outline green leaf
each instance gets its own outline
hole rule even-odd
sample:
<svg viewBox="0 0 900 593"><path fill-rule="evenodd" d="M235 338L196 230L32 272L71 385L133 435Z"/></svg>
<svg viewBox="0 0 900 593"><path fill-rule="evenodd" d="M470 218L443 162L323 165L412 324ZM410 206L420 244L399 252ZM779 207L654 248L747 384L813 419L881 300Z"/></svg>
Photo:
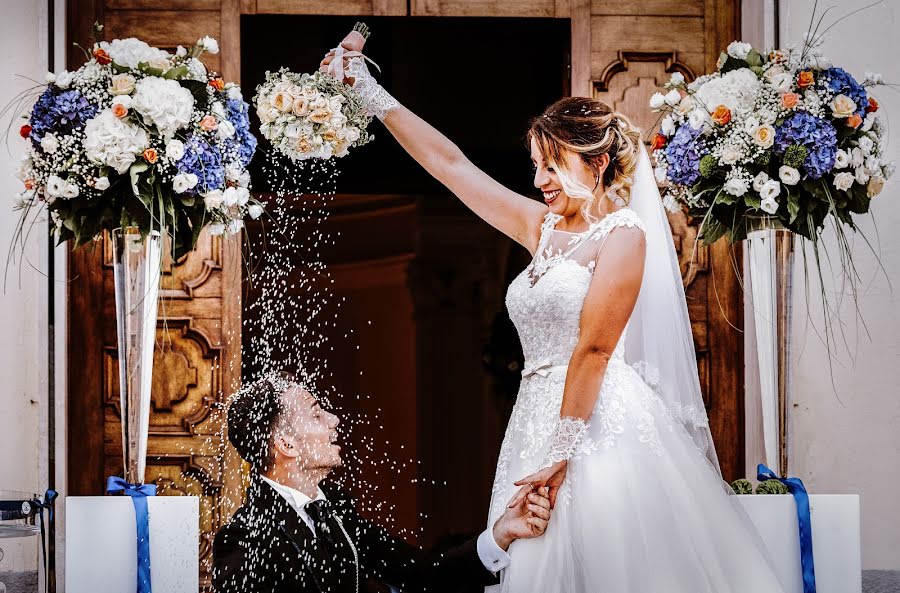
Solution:
<svg viewBox="0 0 900 593"><path fill-rule="evenodd" d="M699 234L701 239L705 244L710 245L714 243L725 234L728 229L717 220L710 216L705 221L702 225Z"/></svg>
<svg viewBox="0 0 900 593"><path fill-rule="evenodd" d="M719 190L714 199L714 204L719 204L732 205L736 203L738 199L738 197L732 195L727 192L723 188Z"/></svg>
<svg viewBox="0 0 900 593"><path fill-rule="evenodd" d="M151 67L148 62L140 62L138 65L138 69L143 72L151 76L159 77L163 77L163 71L158 68Z"/></svg>
<svg viewBox="0 0 900 593"><path fill-rule="evenodd" d="M800 211L800 206L799 195L795 193L788 192L788 200L787 205L789 216L789 223L794 223Z"/></svg>
<svg viewBox="0 0 900 593"><path fill-rule="evenodd" d="M185 77L190 73L186 65L182 65L176 67L170 68L163 76L164 79L175 80L180 79Z"/></svg>
<svg viewBox="0 0 900 593"><path fill-rule="evenodd" d="M136 162L132 164L129 170L129 174L130 176L132 189L135 196L141 195L138 188L139 174L147 170L149 166L146 162L140 161L142 162Z"/></svg>
<svg viewBox="0 0 900 593"><path fill-rule="evenodd" d="M748 208L760 209L761 205L761 199L758 194L754 194L750 192L747 192L744 197L744 202Z"/></svg>
<svg viewBox="0 0 900 593"><path fill-rule="evenodd" d="M759 53L755 49L751 49L748 53L746 61L751 67L751 69L755 68L759 68L761 74L761 67L763 64L763 60Z"/></svg>

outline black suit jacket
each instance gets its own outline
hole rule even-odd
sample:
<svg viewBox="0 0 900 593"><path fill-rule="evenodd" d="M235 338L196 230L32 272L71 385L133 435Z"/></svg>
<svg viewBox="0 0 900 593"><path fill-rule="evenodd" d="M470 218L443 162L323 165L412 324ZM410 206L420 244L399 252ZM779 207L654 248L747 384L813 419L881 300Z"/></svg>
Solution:
<svg viewBox="0 0 900 593"><path fill-rule="evenodd" d="M327 556L309 528L278 492L256 476L251 482L246 501L229 522L218 531L214 543L213 587L218 593L352 593L356 587L355 566L335 566L350 564ZM337 513L357 550L359 559L359 586L362 591L368 578L399 589L405 593L454 591L464 586L496 584L497 578L485 568L478 557L475 538L442 554L429 554L392 535L383 528L359 515L352 500L331 484L323 483L321 487L326 496L337 508Z"/></svg>

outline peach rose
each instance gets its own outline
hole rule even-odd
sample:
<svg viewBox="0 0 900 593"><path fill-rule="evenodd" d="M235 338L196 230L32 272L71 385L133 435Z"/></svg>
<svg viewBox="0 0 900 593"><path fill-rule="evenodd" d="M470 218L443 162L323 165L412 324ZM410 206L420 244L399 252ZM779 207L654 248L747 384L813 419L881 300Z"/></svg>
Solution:
<svg viewBox="0 0 900 593"><path fill-rule="evenodd" d="M308 119L312 122L318 124L322 124L330 120L332 114L330 110L326 108L319 108L314 111L309 115Z"/></svg>
<svg viewBox="0 0 900 593"><path fill-rule="evenodd" d="M158 157L158 153L155 149L151 147L144 150L143 157L148 163L153 164L157 161Z"/></svg>
<svg viewBox="0 0 900 593"><path fill-rule="evenodd" d="M847 118L847 125L853 128L857 128L861 125L863 120L858 114L854 114Z"/></svg>
<svg viewBox="0 0 900 593"><path fill-rule="evenodd" d="M322 135L323 139L327 141L332 142L337 139L337 133L332 129L327 129Z"/></svg>
<svg viewBox="0 0 900 593"><path fill-rule="evenodd" d="M801 71L798 76L797 83L799 88L804 89L812 86L815 82L814 76L812 71Z"/></svg>
<svg viewBox="0 0 900 593"><path fill-rule="evenodd" d="M207 115L202 118L200 122L200 126L203 130L208 131L212 131L214 130L219 126L215 117L211 115Z"/></svg>
<svg viewBox="0 0 900 593"><path fill-rule="evenodd" d="M292 111L294 99L289 93L285 91L276 93L272 101L272 105L279 111L283 113L289 113Z"/></svg>
<svg viewBox="0 0 900 593"><path fill-rule="evenodd" d="M792 93L784 93L781 98L782 100L782 106L786 109L791 109L795 107L798 103L800 99L800 95L796 93Z"/></svg>
<svg viewBox="0 0 900 593"><path fill-rule="evenodd" d="M730 109L724 105L718 105L715 109L712 114L712 118L714 122L718 125L723 126L729 123L732 115Z"/></svg>
<svg viewBox="0 0 900 593"><path fill-rule="evenodd" d="M128 115L128 110L126 106L120 103L114 103L112 106L112 111L114 116L120 119Z"/></svg>
<svg viewBox="0 0 900 593"><path fill-rule="evenodd" d="M296 98L293 104L292 110L294 115L299 116L305 116L308 112L308 102L307 98L301 95Z"/></svg>
<svg viewBox="0 0 900 593"><path fill-rule="evenodd" d="M304 137L299 138L296 145L297 150L303 153L309 152L312 148L311 144L306 136L302 136Z"/></svg>

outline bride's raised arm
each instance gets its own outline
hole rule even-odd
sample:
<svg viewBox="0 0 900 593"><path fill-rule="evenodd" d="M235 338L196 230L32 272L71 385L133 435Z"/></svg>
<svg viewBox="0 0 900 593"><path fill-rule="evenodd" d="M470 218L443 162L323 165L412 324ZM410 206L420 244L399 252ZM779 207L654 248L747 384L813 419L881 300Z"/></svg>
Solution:
<svg viewBox="0 0 900 593"><path fill-rule="evenodd" d="M370 113L378 117L406 151L436 179L444 185L482 219L532 252L536 250L539 237L540 225L547 208L542 204L510 190L492 178L470 161L450 139L393 98L371 76L361 57L348 59L349 77L345 79L363 98ZM323 69L328 67L335 54L333 49L321 63Z"/></svg>

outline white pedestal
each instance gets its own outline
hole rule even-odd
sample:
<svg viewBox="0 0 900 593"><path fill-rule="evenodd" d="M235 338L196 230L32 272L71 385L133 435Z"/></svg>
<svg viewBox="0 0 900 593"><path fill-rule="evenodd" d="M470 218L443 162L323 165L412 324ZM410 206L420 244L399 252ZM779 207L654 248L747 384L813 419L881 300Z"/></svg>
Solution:
<svg viewBox="0 0 900 593"><path fill-rule="evenodd" d="M861 561L859 499L858 495L809 495L810 504L813 546L817 593L861 593ZM785 593L803 593L796 505L791 495L739 495L739 499L766 544L778 576L785 587Z"/></svg>
<svg viewBox="0 0 900 593"><path fill-rule="evenodd" d="M65 499L66 539L65 589L67 593L135 593L137 574L136 524L132 499L126 496L101 496L97 497L69 497ZM199 586L199 501L198 497L159 496L148 498L152 590L161 593L197 593Z"/></svg>

